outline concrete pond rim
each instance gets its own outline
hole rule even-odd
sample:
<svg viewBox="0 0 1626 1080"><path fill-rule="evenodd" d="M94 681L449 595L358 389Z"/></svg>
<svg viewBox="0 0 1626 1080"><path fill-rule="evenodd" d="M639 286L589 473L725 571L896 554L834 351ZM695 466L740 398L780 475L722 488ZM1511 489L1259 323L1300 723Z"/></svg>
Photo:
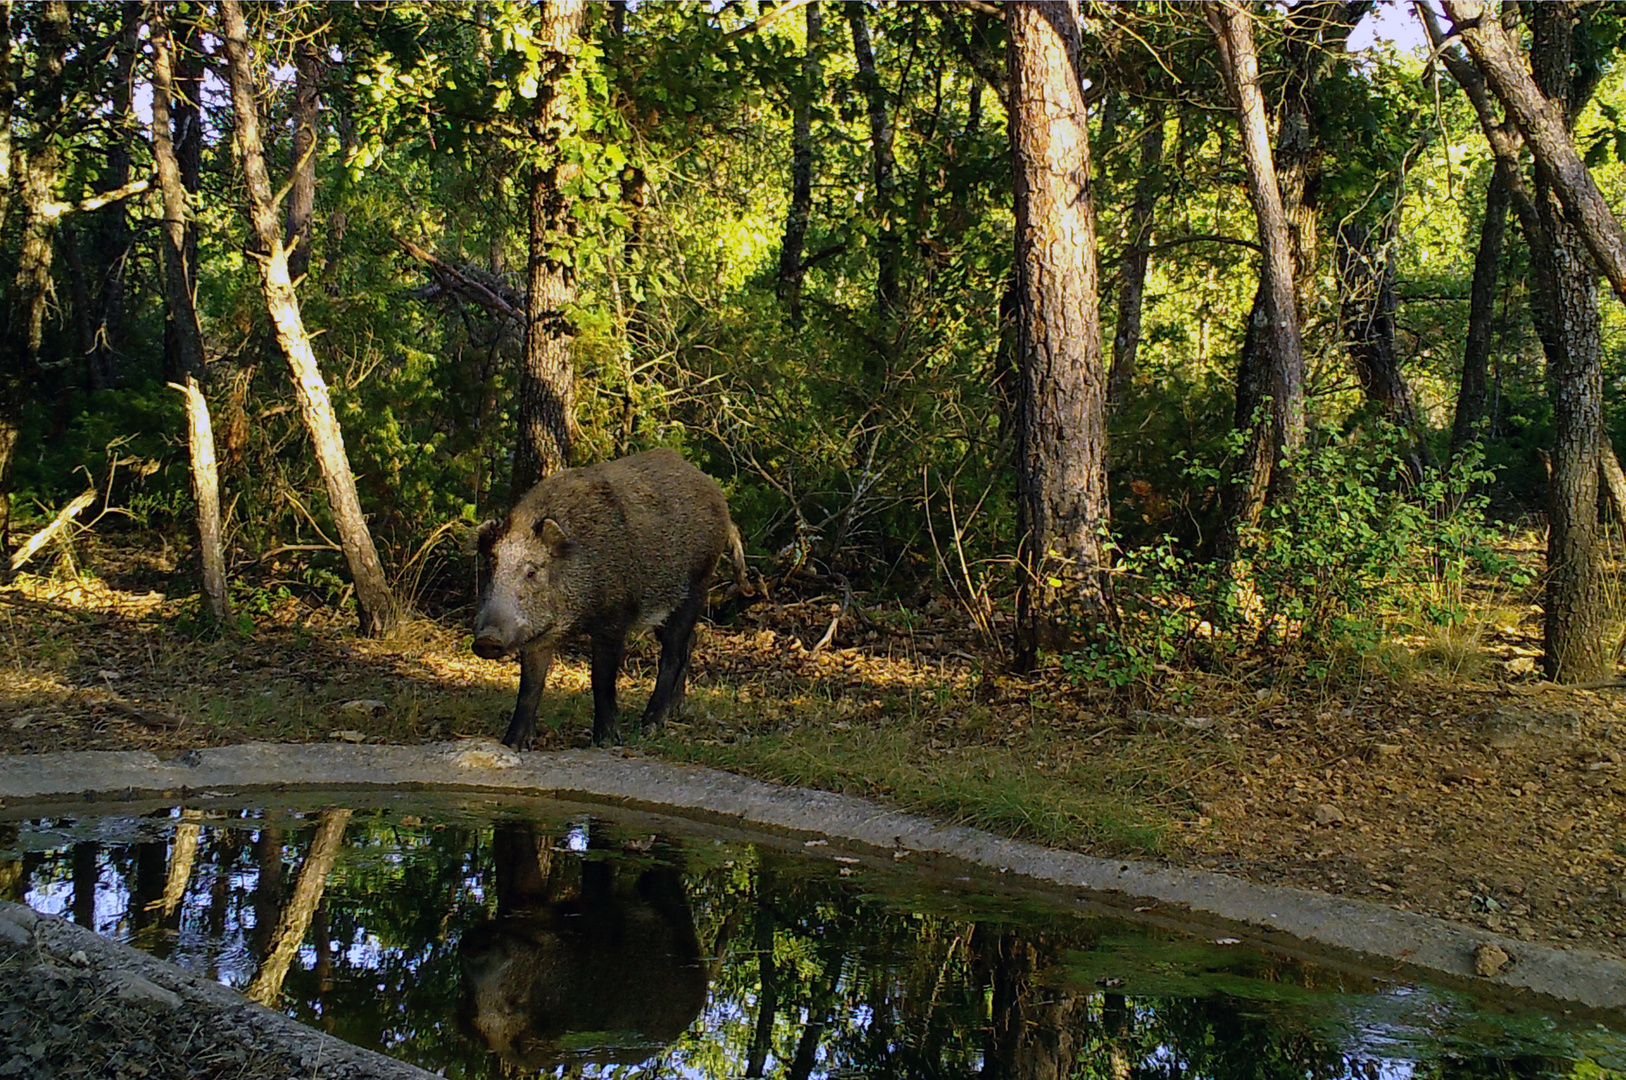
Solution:
<svg viewBox="0 0 1626 1080"><path fill-rule="evenodd" d="M886 807L861 798L755 780L705 767L671 763L623 751L587 750L519 753L484 739L425 745L283 744L258 743L194 750L167 760L149 752L92 751L0 756L0 820L15 820L73 806L75 814L128 812L131 801L173 803L258 798L274 804L295 803L300 792L350 790L371 804L382 792L506 796L520 803L547 800L686 819L750 839L774 838L801 851L809 838L829 842L809 851L816 857L845 852L893 862L905 859L931 877L969 868L991 875L1002 888L1038 893L1080 910L1213 939L1240 939L1240 945L1340 968L1429 982L1486 1000L1626 1021L1626 960L1596 951L1531 942L1383 905L1138 859L1106 858L1040 846ZM1476 974L1476 961L1499 950L1511 959L1493 975Z"/></svg>

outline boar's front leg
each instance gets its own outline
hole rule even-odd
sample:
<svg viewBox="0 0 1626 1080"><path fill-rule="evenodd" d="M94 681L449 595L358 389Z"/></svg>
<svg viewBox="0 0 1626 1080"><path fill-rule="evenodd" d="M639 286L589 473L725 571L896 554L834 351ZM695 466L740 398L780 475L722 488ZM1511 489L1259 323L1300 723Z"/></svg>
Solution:
<svg viewBox="0 0 1626 1080"><path fill-rule="evenodd" d="M707 577L693 582L683 603L654 631L662 646L656 683L641 720L641 728L660 728L668 717L680 709L686 688L687 673L692 650L693 634L700 610L706 599L709 574L708 568Z"/></svg>
<svg viewBox="0 0 1626 1080"><path fill-rule="evenodd" d="M594 706L592 745L599 746L610 744L619 745L622 741L619 729L616 687L617 676L624 657L627 628L626 622L618 621L595 630L592 636L591 681Z"/></svg>
<svg viewBox="0 0 1626 1080"><path fill-rule="evenodd" d="M507 732L503 738L503 744L517 750L527 749L534 736L540 702L545 684L555 653L553 645L531 640L520 648L521 674L517 703Z"/></svg>

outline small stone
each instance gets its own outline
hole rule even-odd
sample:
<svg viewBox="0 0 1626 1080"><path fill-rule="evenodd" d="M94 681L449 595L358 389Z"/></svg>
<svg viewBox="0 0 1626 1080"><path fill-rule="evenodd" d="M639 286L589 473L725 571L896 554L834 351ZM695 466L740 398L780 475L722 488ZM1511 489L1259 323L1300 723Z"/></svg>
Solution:
<svg viewBox="0 0 1626 1080"><path fill-rule="evenodd" d="M0 941L6 942L19 947L30 947L33 943L33 936L27 929L8 918L0 917Z"/></svg>
<svg viewBox="0 0 1626 1080"><path fill-rule="evenodd" d="M20 731L25 729L31 725L31 718L27 716L17 716L10 721L10 727L12 731Z"/></svg>
<svg viewBox="0 0 1626 1080"><path fill-rule="evenodd" d="M364 743L368 737L365 733L352 729L330 730L330 737L350 743Z"/></svg>
<svg viewBox="0 0 1626 1080"><path fill-rule="evenodd" d="M1320 825L1329 825L1337 823L1344 823L1346 819L1342 811L1336 806L1324 803L1316 806L1313 813L1315 822Z"/></svg>
<svg viewBox="0 0 1626 1080"><path fill-rule="evenodd" d="M123 1001L155 1011L171 1011L179 1008L183 1002L177 994L133 973L125 971L108 972L107 981L116 996Z"/></svg>
<svg viewBox="0 0 1626 1080"><path fill-rule="evenodd" d="M522 762L517 752L494 744L487 747L470 748L453 753L450 759L454 766L461 769L504 769L516 767Z"/></svg>
<svg viewBox="0 0 1626 1080"><path fill-rule="evenodd" d="M376 715L384 713L388 708L385 702L375 699L355 699L344 703L341 707L343 710L355 712L364 712Z"/></svg>
<svg viewBox="0 0 1626 1080"><path fill-rule="evenodd" d="M77 966L88 966L90 962L88 955L82 950L76 950L67 957L68 962Z"/></svg>
<svg viewBox="0 0 1626 1080"><path fill-rule="evenodd" d="M1476 947L1473 955L1474 969L1476 975L1487 978L1494 977L1513 959L1505 950L1493 943L1482 943Z"/></svg>

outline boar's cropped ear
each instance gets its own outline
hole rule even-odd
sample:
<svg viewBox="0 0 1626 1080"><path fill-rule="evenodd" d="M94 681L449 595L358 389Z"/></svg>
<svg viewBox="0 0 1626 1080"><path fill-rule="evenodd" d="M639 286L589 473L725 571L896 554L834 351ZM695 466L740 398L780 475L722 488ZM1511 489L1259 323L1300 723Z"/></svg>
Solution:
<svg viewBox="0 0 1626 1080"><path fill-rule="evenodd" d="M571 549L572 543L568 535L555 519L550 517L540 520L534 527L537 535L552 557L557 558L567 555Z"/></svg>
<svg viewBox="0 0 1626 1080"><path fill-rule="evenodd" d="M489 559L494 553L494 548L499 532L499 522L494 519L489 519L476 527L470 532L465 543L465 549L468 553L476 554Z"/></svg>

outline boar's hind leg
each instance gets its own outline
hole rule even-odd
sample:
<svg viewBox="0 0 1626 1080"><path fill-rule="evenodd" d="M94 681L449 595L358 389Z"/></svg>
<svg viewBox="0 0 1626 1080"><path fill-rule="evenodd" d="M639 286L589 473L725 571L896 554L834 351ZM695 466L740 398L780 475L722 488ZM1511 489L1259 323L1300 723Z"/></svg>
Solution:
<svg viewBox="0 0 1626 1080"><path fill-rule="evenodd" d="M695 624L707 594L708 578L692 584L685 600L654 632L662 647L656 683L641 720L641 727L657 728L664 724L667 717L680 709L685 692Z"/></svg>
<svg viewBox="0 0 1626 1080"><path fill-rule="evenodd" d="M627 627L623 624L600 628L592 635L591 682L594 706L594 715L592 744L597 747L609 744L619 745L622 741L619 729L616 687L617 676L624 656Z"/></svg>
<svg viewBox="0 0 1626 1080"><path fill-rule="evenodd" d="M521 676L517 703L507 732L502 741L504 745L520 750L528 748L534 736L539 706L546 680L554 658L553 646L531 642L521 647Z"/></svg>

